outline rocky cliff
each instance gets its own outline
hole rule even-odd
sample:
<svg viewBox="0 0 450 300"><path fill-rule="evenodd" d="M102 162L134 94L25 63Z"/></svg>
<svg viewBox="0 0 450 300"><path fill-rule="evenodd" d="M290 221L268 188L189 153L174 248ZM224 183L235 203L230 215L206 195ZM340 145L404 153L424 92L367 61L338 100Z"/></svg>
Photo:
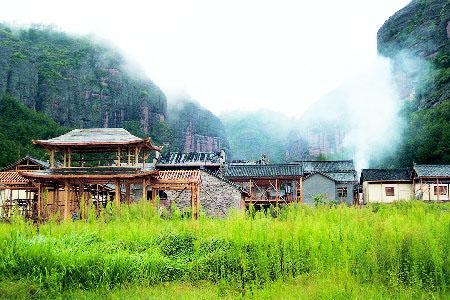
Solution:
<svg viewBox="0 0 450 300"><path fill-rule="evenodd" d="M443 0L413 0L412 2L389 18L378 32L378 50L381 55L391 58L396 81L404 101L403 114L406 126L402 135L402 143L395 155L387 160L389 164L396 165L410 165L412 161L424 163L450 163L450 157L450 92L450 2Z"/></svg>
<svg viewBox="0 0 450 300"><path fill-rule="evenodd" d="M49 116L59 124L69 127L119 127L128 122L136 122L144 133L148 133L151 126L166 119L166 98L160 89L142 74L134 75L128 71L128 66L121 55L110 48L83 37L75 37L43 27L15 30L2 25L0 29L0 94L6 93L19 100L28 107Z"/></svg>
<svg viewBox="0 0 450 300"><path fill-rule="evenodd" d="M184 97L174 99L169 103L168 120L172 135L170 149L175 151L192 152L217 152L223 149L229 153L230 149L224 126L219 118L188 97Z"/></svg>

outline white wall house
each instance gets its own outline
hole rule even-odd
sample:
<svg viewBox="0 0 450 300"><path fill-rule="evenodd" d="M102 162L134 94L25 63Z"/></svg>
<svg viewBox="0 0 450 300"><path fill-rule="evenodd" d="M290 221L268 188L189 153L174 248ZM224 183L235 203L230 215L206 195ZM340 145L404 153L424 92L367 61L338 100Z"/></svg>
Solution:
<svg viewBox="0 0 450 300"><path fill-rule="evenodd" d="M363 200L365 204L370 203L391 203L395 201L410 200L414 198L413 187L411 175L411 171L406 169L363 169L361 173L361 184L363 188Z"/></svg>
<svg viewBox="0 0 450 300"><path fill-rule="evenodd" d="M450 165L426 165L414 164L413 173L413 184L415 197L422 200L427 201L449 201L450 199L449 195L450 187Z"/></svg>

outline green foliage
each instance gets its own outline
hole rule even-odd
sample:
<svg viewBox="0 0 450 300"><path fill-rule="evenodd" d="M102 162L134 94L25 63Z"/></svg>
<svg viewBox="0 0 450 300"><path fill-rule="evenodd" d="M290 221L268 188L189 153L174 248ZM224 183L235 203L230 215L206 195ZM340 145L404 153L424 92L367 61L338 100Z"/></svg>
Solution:
<svg viewBox="0 0 450 300"><path fill-rule="evenodd" d="M46 152L33 146L31 142L34 139L47 139L64 133L68 130L63 128L46 116L40 113L33 111L15 99L5 94L0 100L0 128L3 128L0 132L0 167L11 163L19 159L28 154L38 158L46 158Z"/></svg>
<svg viewBox="0 0 450 300"><path fill-rule="evenodd" d="M385 164L395 166L411 166L412 162L429 163L450 163L450 100L435 107L427 109L411 112L407 114L407 126L403 135L403 140L396 153L391 157L386 160Z"/></svg>
<svg viewBox="0 0 450 300"><path fill-rule="evenodd" d="M324 205L316 207L297 205L281 209L275 218L264 212L254 212L252 216L241 212L234 212L224 219L161 219L150 203L143 202L111 213L108 219L68 222L61 224L48 223L40 226L38 235L32 223L0 224L0 282L29 282L29 287L20 292L25 296L34 292L38 294L65 294L114 289L118 292L129 287L133 290L175 281L174 286L178 282L217 289L216 293L257 297L269 293L272 286L277 290L290 289L280 283L295 283L300 291L311 280L317 284L316 298L354 297L360 289L376 297L379 291L389 296L391 292L400 293L405 297L425 293L448 294L450 281L450 217L448 204L429 204L414 201L385 205L369 206L359 209L353 207ZM0 291L13 296L16 284L0 284Z"/></svg>

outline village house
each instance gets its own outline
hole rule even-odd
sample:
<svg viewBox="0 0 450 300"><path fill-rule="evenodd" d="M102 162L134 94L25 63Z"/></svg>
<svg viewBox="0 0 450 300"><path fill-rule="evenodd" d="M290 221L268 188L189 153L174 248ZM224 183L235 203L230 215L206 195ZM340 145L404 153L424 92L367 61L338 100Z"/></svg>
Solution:
<svg viewBox="0 0 450 300"><path fill-rule="evenodd" d="M411 170L407 169L364 169L361 171L360 184L362 186L363 202L364 204L371 203L389 203L402 200L409 200L414 198L413 188L411 174Z"/></svg>
<svg viewBox="0 0 450 300"><path fill-rule="evenodd" d="M301 164L264 164L230 163L225 168L224 177L248 191L249 196L246 200L247 204L251 204L263 206L282 204L288 204L292 202L302 202L302 180L303 172Z"/></svg>
<svg viewBox="0 0 450 300"><path fill-rule="evenodd" d="M225 153L223 150L219 152L192 152L188 153L176 152L172 152L161 156L156 165L156 169L160 171L184 172L195 171L199 172L200 176L199 191L199 205L206 214L213 216L223 216L232 209L238 209L244 207L245 203L244 199L248 196L246 190L223 177L222 172L225 162ZM182 210L186 210L190 209L190 192L187 188L174 191L161 189L158 194L160 198L160 203L166 207L170 207L172 203Z"/></svg>
<svg viewBox="0 0 450 300"><path fill-rule="evenodd" d="M357 198L357 186L358 184L356 172L354 164L352 160L337 160L335 161L299 161L297 163L302 165L304 174L303 187L303 195L304 203L313 204L316 197L322 197L327 200L331 200L349 204L353 204Z"/></svg>
<svg viewBox="0 0 450 300"><path fill-rule="evenodd" d="M434 165L418 164L414 164L412 177L413 181L413 189L416 199L428 201L449 201L450 165Z"/></svg>
<svg viewBox="0 0 450 300"><path fill-rule="evenodd" d="M32 218L33 208L33 201L36 195L37 189L30 181L19 174L19 171L26 171L30 172L48 169L50 165L48 162L42 161L29 156L26 156L10 165L0 170L0 206L2 210L2 215L7 218L12 208L17 206L18 213L28 218Z"/></svg>

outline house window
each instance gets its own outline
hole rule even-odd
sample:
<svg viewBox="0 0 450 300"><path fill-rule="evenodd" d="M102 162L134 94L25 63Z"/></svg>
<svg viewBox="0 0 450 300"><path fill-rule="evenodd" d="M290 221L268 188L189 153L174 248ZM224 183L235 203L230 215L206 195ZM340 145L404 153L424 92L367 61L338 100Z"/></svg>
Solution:
<svg viewBox="0 0 450 300"><path fill-rule="evenodd" d="M395 191L394 187L385 187L385 195L388 196L393 196L395 195Z"/></svg>
<svg viewBox="0 0 450 300"><path fill-rule="evenodd" d="M439 195L447 195L447 186L439 186ZM437 195L438 186L434 186L434 195Z"/></svg>
<svg viewBox="0 0 450 300"><path fill-rule="evenodd" d="M337 194L338 198L346 198L347 196L347 187L340 187L338 188L337 189Z"/></svg>

